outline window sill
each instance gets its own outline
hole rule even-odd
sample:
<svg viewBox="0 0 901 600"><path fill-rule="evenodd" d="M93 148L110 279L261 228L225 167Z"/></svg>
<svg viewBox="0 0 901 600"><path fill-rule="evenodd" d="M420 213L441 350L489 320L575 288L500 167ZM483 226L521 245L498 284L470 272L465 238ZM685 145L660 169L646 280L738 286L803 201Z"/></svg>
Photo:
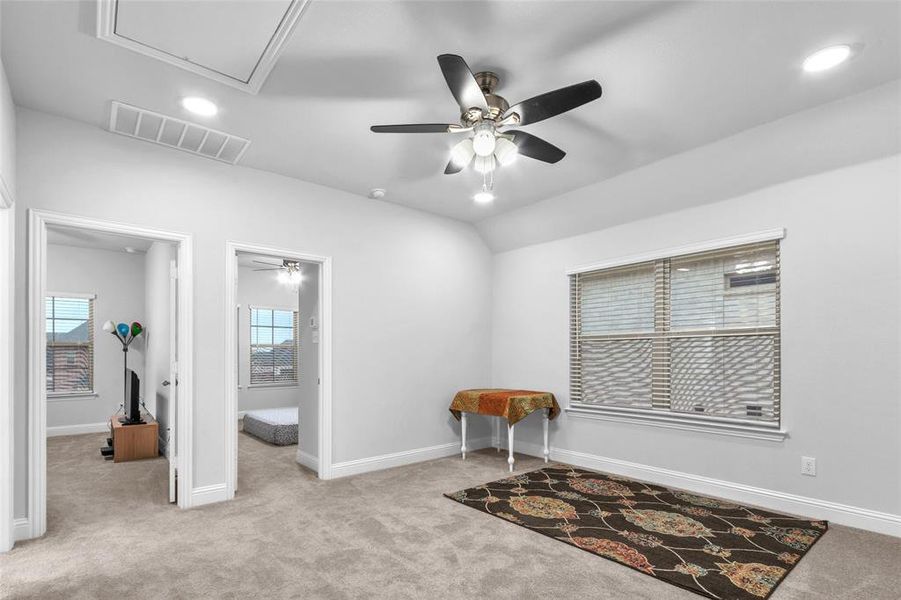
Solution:
<svg viewBox="0 0 901 600"><path fill-rule="evenodd" d="M652 426L671 429L708 433L777 442L781 442L788 437L788 432L780 429L724 422L695 419L667 414L652 414L646 411L624 410L596 407L572 406L565 408L566 413L573 417Z"/></svg>
<svg viewBox="0 0 901 600"><path fill-rule="evenodd" d="M252 384L246 385L247 389L269 389L290 388L294 388L299 387L299 383L272 383L270 384Z"/></svg>
<svg viewBox="0 0 901 600"><path fill-rule="evenodd" d="M77 400L100 397L98 393L91 391L87 391L85 392L76 392L54 393L47 393L47 401L56 401Z"/></svg>

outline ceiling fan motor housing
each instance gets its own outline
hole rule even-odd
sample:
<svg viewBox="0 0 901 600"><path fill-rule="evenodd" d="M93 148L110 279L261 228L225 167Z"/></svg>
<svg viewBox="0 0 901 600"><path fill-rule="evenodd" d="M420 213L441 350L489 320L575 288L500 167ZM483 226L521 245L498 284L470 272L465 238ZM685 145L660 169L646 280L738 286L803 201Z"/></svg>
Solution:
<svg viewBox="0 0 901 600"><path fill-rule="evenodd" d="M474 77L484 95L489 109L487 114L483 114L481 110L472 109L464 113L461 117L461 123L467 127L471 127L484 119L488 119L496 121L508 110L509 104L506 99L493 93L499 82L499 78L497 74L489 71L482 71L475 74Z"/></svg>

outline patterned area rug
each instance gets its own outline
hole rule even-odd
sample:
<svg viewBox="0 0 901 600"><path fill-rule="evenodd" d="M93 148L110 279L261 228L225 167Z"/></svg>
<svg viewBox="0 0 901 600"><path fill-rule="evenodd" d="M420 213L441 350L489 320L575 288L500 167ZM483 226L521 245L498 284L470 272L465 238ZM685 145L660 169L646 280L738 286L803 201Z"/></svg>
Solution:
<svg viewBox="0 0 901 600"><path fill-rule="evenodd" d="M624 478L554 464L541 469L449 494L448 498L590 552L621 563L636 570L710 598L739 600L767 598L800 559L827 530L826 521L814 521L746 507L730 502L651 485Z"/></svg>

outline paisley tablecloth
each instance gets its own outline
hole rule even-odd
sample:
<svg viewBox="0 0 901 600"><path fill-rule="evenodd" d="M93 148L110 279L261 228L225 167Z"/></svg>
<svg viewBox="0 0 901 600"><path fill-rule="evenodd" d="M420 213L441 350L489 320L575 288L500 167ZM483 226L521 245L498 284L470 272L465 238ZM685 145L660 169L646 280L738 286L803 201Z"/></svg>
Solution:
<svg viewBox="0 0 901 600"><path fill-rule="evenodd" d="M532 412L543 409L550 409L549 419L555 419L560 412L560 408L553 394L547 392L523 390L501 389L473 389L459 391L455 396L449 408L456 419L460 421L460 412L505 417L511 426Z"/></svg>

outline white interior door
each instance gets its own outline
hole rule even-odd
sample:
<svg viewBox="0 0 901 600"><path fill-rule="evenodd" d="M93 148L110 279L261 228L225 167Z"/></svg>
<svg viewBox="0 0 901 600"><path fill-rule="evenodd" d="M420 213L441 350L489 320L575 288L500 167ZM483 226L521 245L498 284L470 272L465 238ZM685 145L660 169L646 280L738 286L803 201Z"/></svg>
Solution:
<svg viewBox="0 0 901 600"><path fill-rule="evenodd" d="M168 431L169 498L170 503L176 502L177 498L176 464L179 450L177 446L177 416L178 376L177 367L178 363L177 348L177 264L173 259L170 263L169 292L169 353L170 359L168 395L167 401Z"/></svg>

